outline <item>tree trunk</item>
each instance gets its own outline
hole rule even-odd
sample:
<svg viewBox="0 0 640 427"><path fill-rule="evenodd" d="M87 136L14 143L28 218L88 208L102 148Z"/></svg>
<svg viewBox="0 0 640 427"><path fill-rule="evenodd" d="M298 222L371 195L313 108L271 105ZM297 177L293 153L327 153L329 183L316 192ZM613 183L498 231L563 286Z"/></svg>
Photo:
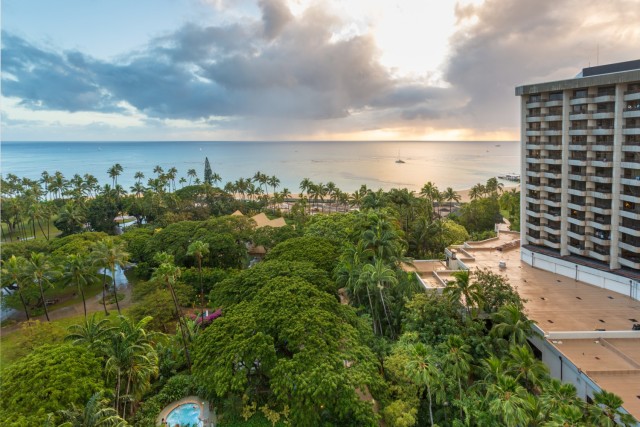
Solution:
<svg viewBox="0 0 640 427"><path fill-rule="evenodd" d="M121 374L119 369L118 369L116 386L115 387L115 391L114 408L116 412L117 414L118 412L119 406L120 392Z"/></svg>
<svg viewBox="0 0 640 427"><path fill-rule="evenodd" d="M434 425L433 419L432 404L432 398L430 388L428 384L427 386L429 401L429 410L431 426L433 427Z"/></svg>
<svg viewBox="0 0 640 427"><path fill-rule="evenodd" d="M23 296L20 288L18 284L18 292L25 311L26 317L28 322L30 319L26 303Z"/></svg>
<svg viewBox="0 0 640 427"><path fill-rule="evenodd" d="M191 372L191 363L187 343L185 332L180 313L179 305L175 294L173 288L170 283L166 282L169 288L173 299L176 310L176 314L181 333L184 349L185 356L187 363L189 371Z"/></svg>
<svg viewBox="0 0 640 427"><path fill-rule="evenodd" d="M43 235L47 241L49 240L49 236L45 234L45 233L40 220L38 220L38 225Z"/></svg>
<svg viewBox="0 0 640 427"><path fill-rule="evenodd" d="M127 381L126 392L125 396L129 396L131 380L131 372L129 372ZM126 399L123 403L123 407L122 416L123 419L126 419L126 409L127 403Z"/></svg>
<svg viewBox="0 0 640 427"><path fill-rule="evenodd" d="M121 316L121 311L119 305L117 294L117 289L115 275L115 266L111 269L112 275L112 279L113 293L115 300L119 316L120 314Z"/></svg>
<svg viewBox="0 0 640 427"><path fill-rule="evenodd" d="M39 279L38 282L39 287L41 296L41 298L45 312L46 317L47 321L51 322L50 321L50 320L47 308L45 298L44 300L44 295L41 279Z"/></svg>
<svg viewBox="0 0 640 427"><path fill-rule="evenodd" d="M82 286L78 285L81 295L83 303L84 313L85 322L87 319L87 312L85 296L83 291Z"/></svg>
<svg viewBox="0 0 640 427"><path fill-rule="evenodd" d="M371 297L368 286L365 288L367 289L367 293L370 305L372 320L373 320L374 334L375 336L377 333L376 323L375 319L373 306L372 302Z"/></svg>
<svg viewBox="0 0 640 427"><path fill-rule="evenodd" d="M394 338L395 333L394 335L393 329L390 322L389 315L387 311L386 305L384 301L384 297L382 291L382 287L380 286L378 287L382 303L385 314L388 324L390 328L391 337Z"/></svg>
<svg viewBox="0 0 640 427"><path fill-rule="evenodd" d="M204 313L204 292L202 278L201 261L201 257L198 258L199 277L201 292L201 316L202 320L201 327L204 326L204 322L205 318Z"/></svg>
<svg viewBox="0 0 640 427"><path fill-rule="evenodd" d="M110 315L106 307L106 267L103 271L103 286L102 293L103 299L102 299L104 311L106 316Z"/></svg>

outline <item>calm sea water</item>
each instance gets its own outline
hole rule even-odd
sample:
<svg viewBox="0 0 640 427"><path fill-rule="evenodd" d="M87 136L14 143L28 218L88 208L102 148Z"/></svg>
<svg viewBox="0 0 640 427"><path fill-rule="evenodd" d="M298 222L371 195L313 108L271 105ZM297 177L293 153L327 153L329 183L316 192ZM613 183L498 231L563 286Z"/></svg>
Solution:
<svg viewBox="0 0 640 427"><path fill-rule="evenodd" d="M466 189L503 173L520 171L519 142L251 142L2 142L0 164L3 176L9 173L37 180L45 170L51 174L59 170L67 179L76 174L92 173L102 184L112 183L106 171L117 162L125 169L117 181L127 189L135 182L134 175L136 171L144 172L146 179L153 176L153 168L158 164L166 170L176 166L179 176L188 179L187 170L194 168L202 180L205 156L209 158L213 170L221 176L223 183L253 176L257 170L268 175L276 175L281 181L280 190L285 187L295 194L303 177L318 183L332 181L343 191L353 192L363 184L373 189L407 188L411 190L419 190L425 182L432 181L440 188L452 187L457 190ZM398 158L405 160L404 164L395 163Z"/></svg>

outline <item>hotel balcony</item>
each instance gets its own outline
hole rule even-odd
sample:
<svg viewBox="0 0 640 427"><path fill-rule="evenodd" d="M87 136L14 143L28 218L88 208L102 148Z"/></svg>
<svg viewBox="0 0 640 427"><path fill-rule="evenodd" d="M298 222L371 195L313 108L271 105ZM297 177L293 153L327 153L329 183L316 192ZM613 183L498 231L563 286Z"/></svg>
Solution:
<svg viewBox="0 0 640 427"><path fill-rule="evenodd" d="M584 233L580 233L575 231L571 231L570 228L567 232L567 236L571 238L575 239L579 241L583 241L586 239Z"/></svg>
<svg viewBox="0 0 640 427"><path fill-rule="evenodd" d="M539 204L540 202L539 198L537 198L527 197L529 196L525 197L525 200L530 203Z"/></svg>
<svg viewBox="0 0 640 427"><path fill-rule="evenodd" d="M542 163L542 159L539 157L526 157L526 162L532 164L540 164Z"/></svg>
<svg viewBox="0 0 640 427"><path fill-rule="evenodd" d="M527 234L526 238L528 242L534 245L541 245L543 244L543 240L538 237L535 237L528 235Z"/></svg>
<svg viewBox="0 0 640 427"><path fill-rule="evenodd" d="M620 195L620 199L623 201L629 202L636 203L640 204L640 197L625 193L623 193Z"/></svg>
<svg viewBox="0 0 640 427"><path fill-rule="evenodd" d="M557 114L549 113L544 116L544 120L548 122L553 122L551 121L560 122L563 120L562 114Z"/></svg>
<svg viewBox="0 0 640 427"><path fill-rule="evenodd" d="M628 176L623 176L621 179L621 184L625 185L634 186L640 186L640 175L635 177L631 176L627 177Z"/></svg>
<svg viewBox="0 0 640 427"><path fill-rule="evenodd" d="M592 135L600 136L603 135L613 135L614 131L613 127L609 128L601 127L597 127L599 128L594 128L591 132Z"/></svg>
<svg viewBox="0 0 640 427"><path fill-rule="evenodd" d="M580 181L585 181L586 179L587 174L585 173L582 174L578 173L569 173L568 178L569 180Z"/></svg>
<svg viewBox="0 0 640 427"><path fill-rule="evenodd" d="M620 216L633 220L640 220L640 209L624 209L620 211Z"/></svg>
<svg viewBox="0 0 640 427"><path fill-rule="evenodd" d="M542 189L542 191L546 191L547 193L554 194L561 194L562 190L561 186L555 186L548 184L543 184Z"/></svg>
<svg viewBox="0 0 640 427"><path fill-rule="evenodd" d="M601 253L594 250L589 250L588 252L588 256L601 261L604 262L609 262L610 257L608 253Z"/></svg>
<svg viewBox="0 0 640 427"><path fill-rule="evenodd" d="M543 148L542 143L543 142L527 142L525 146L526 146L526 149L531 150L539 150Z"/></svg>
<svg viewBox="0 0 640 427"><path fill-rule="evenodd" d="M587 195L596 198L603 199L607 200L612 199L612 194L610 190L606 191L602 190L590 190Z"/></svg>
<svg viewBox="0 0 640 427"><path fill-rule="evenodd" d="M606 94L602 95L598 95L594 96L592 102L594 103L613 102L615 101L615 94Z"/></svg>
<svg viewBox="0 0 640 427"><path fill-rule="evenodd" d="M613 142L594 142L596 143L592 143L590 148L592 151L601 152L609 152L613 151Z"/></svg>
<svg viewBox="0 0 640 427"><path fill-rule="evenodd" d="M611 184L613 179L612 176L600 175L590 175L590 177L591 181L596 183Z"/></svg>
<svg viewBox="0 0 640 427"><path fill-rule="evenodd" d="M625 152L640 152L640 142L624 142L622 146L622 151Z"/></svg>
<svg viewBox="0 0 640 427"><path fill-rule="evenodd" d="M635 254L640 254L640 246L636 245L637 244L632 244L620 241L619 244L619 248L625 250L626 250Z"/></svg>
<svg viewBox="0 0 640 427"><path fill-rule="evenodd" d="M627 169L631 169L640 170L640 162L632 161L634 162L625 161L623 160L620 165L623 168Z"/></svg>
<svg viewBox="0 0 640 427"><path fill-rule="evenodd" d="M538 108L542 107L545 102L547 101L546 99L538 98L539 99L531 100L526 103L526 108L530 109L533 108Z"/></svg>
<svg viewBox="0 0 640 427"><path fill-rule="evenodd" d="M543 156L542 159L542 163L544 164L557 165L561 165L562 163L562 158L553 157Z"/></svg>
<svg viewBox="0 0 640 427"><path fill-rule="evenodd" d="M616 112L612 111L599 111L597 112L593 112L592 117L594 119L613 119Z"/></svg>
<svg viewBox="0 0 640 427"><path fill-rule="evenodd" d="M625 258L621 255L618 260L621 265L627 267L640 270L640 257L634 257L635 261Z"/></svg>
<svg viewBox="0 0 640 427"><path fill-rule="evenodd" d="M640 117L640 109L634 109L632 110L627 110L623 111L623 118L633 118Z"/></svg>
<svg viewBox="0 0 640 427"><path fill-rule="evenodd" d="M630 228L626 226L621 225L619 228L619 231L635 237L640 237L640 228L636 227L634 228Z"/></svg>
<svg viewBox="0 0 640 427"><path fill-rule="evenodd" d="M533 122L541 122L543 119L543 115L541 114L533 115L527 114L526 117L526 122L530 123Z"/></svg>
<svg viewBox="0 0 640 427"><path fill-rule="evenodd" d="M568 204L567 202L567 207L572 210L574 210L582 212L586 211L586 207L587 208L584 204L580 204L569 202Z"/></svg>
<svg viewBox="0 0 640 427"><path fill-rule="evenodd" d="M636 89L634 90L629 90L624 92L624 98L623 96L624 101L627 101L640 100L640 90Z"/></svg>
<svg viewBox="0 0 640 427"><path fill-rule="evenodd" d="M625 135L640 135L640 127L636 126L631 127L623 126L623 128L622 133Z"/></svg>
<svg viewBox="0 0 640 427"><path fill-rule="evenodd" d="M562 134L562 129L543 129L543 135L548 136L561 136Z"/></svg>
<svg viewBox="0 0 640 427"><path fill-rule="evenodd" d="M561 179L562 175L562 173L561 172L547 171L543 171L541 176L551 179Z"/></svg>
<svg viewBox="0 0 640 427"><path fill-rule="evenodd" d="M587 193L587 190L585 189L573 188L568 188L568 194L581 197L586 197Z"/></svg>
<svg viewBox="0 0 640 427"><path fill-rule="evenodd" d="M541 229L541 225L537 224L535 224L528 222L527 225L527 227L531 229L539 232Z"/></svg>
<svg viewBox="0 0 640 427"><path fill-rule="evenodd" d="M559 200L555 200L547 198L543 199L542 200L543 205L544 205L552 207L560 207L561 203L561 201Z"/></svg>
<svg viewBox="0 0 640 427"><path fill-rule="evenodd" d="M584 218L575 217L569 216L568 218L567 216L567 221L571 224L572 224L579 226L583 226L583 228L586 224L586 222Z"/></svg>
<svg viewBox="0 0 640 427"><path fill-rule="evenodd" d="M557 226L553 225L543 225L542 228L542 230L548 234L552 235L556 235L556 236L560 235L561 231L560 229L560 225Z"/></svg>
<svg viewBox="0 0 640 427"><path fill-rule="evenodd" d="M600 159L596 158L591 160L590 161L590 165L596 167L613 167L613 163L612 159L608 158L606 160L604 159Z"/></svg>
<svg viewBox="0 0 640 427"><path fill-rule="evenodd" d="M541 190L540 185L540 183L527 183L525 187L526 189L534 191L539 191Z"/></svg>
<svg viewBox="0 0 640 427"><path fill-rule="evenodd" d="M595 205L590 208L590 211L594 213L594 214L605 215L611 215L611 208L609 207L603 207Z"/></svg>
<svg viewBox="0 0 640 427"><path fill-rule="evenodd" d="M601 222L592 220L588 220L586 224L586 225L595 229L607 231L611 229L611 221L609 218L609 222Z"/></svg>
<svg viewBox="0 0 640 427"><path fill-rule="evenodd" d="M526 136L540 136L542 131L541 129L527 129L526 132Z"/></svg>
<svg viewBox="0 0 640 427"><path fill-rule="evenodd" d="M568 132L570 136L586 136L589 132L589 130L585 127L582 127L578 128L569 128Z"/></svg>
<svg viewBox="0 0 640 427"><path fill-rule="evenodd" d="M542 242L543 245L549 247L556 249L560 249L560 242L558 241L553 241L545 238Z"/></svg>
<svg viewBox="0 0 640 427"><path fill-rule="evenodd" d="M586 120L592 118L592 112L578 112L574 113L570 113L569 115L569 119L572 120Z"/></svg>
<svg viewBox="0 0 640 427"><path fill-rule="evenodd" d="M536 212L536 211L528 209L526 209L526 213L529 217L538 219L542 217L542 213L539 211Z"/></svg>
<svg viewBox="0 0 640 427"><path fill-rule="evenodd" d="M540 177L542 172L541 170L532 170L530 169L526 171L525 175L528 177Z"/></svg>
<svg viewBox="0 0 640 427"><path fill-rule="evenodd" d="M569 104L572 105L577 105L586 104L590 102L592 102L592 98L588 97L589 96L586 96L582 97L571 97L570 100Z"/></svg>
<svg viewBox="0 0 640 427"><path fill-rule="evenodd" d="M561 99L551 99L547 101L546 101L544 105L544 107L553 107L562 106L563 102L563 100Z"/></svg>
<svg viewBox="0 0 640 427"><path fill-rule="evenodd" d="M569 146L569 150L571 151L575 151L579 152L587 150L589 147L589 146L586 142L580 143L571 142Z"/></svg>
<svg viewBox="0 0 640 427"><path fill-rule="evenodd" d="M596 233L594 234L588 234L588 240L593 243L596 244L603 246L610 246L611 244L609 236L605 234L600 234Z"/></svg>
<svg viewBox="0 0 640 427"><path fill-rule="evenodd" d="M571 246L573 245L568 245L567 250L575 255L586 256L588 255L588 251L586 249L582 249L577 247Z"/></svg>
<svg viewBox="0 0 640 427"><path fill-rule="evenodd" d="M545 150L552 151L558 151L562 150L563 146L559 143L555 143L547 142L541 147Z"/></svg>

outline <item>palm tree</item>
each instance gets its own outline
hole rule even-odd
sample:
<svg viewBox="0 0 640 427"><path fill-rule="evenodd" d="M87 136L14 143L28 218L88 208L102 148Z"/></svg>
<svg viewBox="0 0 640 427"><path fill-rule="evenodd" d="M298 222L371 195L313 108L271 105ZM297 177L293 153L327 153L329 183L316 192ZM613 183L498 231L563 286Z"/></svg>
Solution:
<svg viewBox="0 0 640 427"><path fill-rule="evenodd" d="M116 328L111 326L108 319L96 320L96 312L89 318L85 318L84 324L76 324L68 327L69 334L64 339L70 341L75 345L85 345L98 352L102 351L103 346L111 334Z"/></svg>
<svg viewBox="0 0 640 427"><path fill-rule="evenodd" d="M201 289L201 310L202 322L204 322L204 291L202 279L202 259L209 254L209 244L198 240L189 245L187 252L187 255L192 256L197 259L198 266L200 287Z"/></svg>
<svg viewBox="0 0 640 427"><path fill-rule="evenodd" d="M589 407L589 419L596 425L606 427L614 427L620 424L627 426L631 426L636 425L634 419L630 414L623 412L622 408L623 400L618 396L613 393L603 390L594 394L593 399L594 404Z"/></svg>
<svg viewBox="0 0 640 427"><path fill-rule="evenodd" d="M466 344L463 338L457 334L449 336L445 345L446 353L444 357L445 369L444 367L445 374L450 375L458 381L459 391L458 399L462 399L463 394L462 389L462 382L463 378L467 383L471 370L471 362L473 358L469 352L470 350L470 346ZM463 419L462 406L460 409L460 418Z"/></svg>
<svg viewBox="0 0 640 427"><path fill-rule="evenodd" d="M109 168L107 172L110 178L112 178L112 185L114 188L117 184L117 177L122 173L123 169L123 168L119 163L115 163L111 168Z"/></svg>
<svg viewBox="0 0 640 427"><path fill-rule="evenodd" d="M542 403L544 409L550 417L551 416L559 411L563 406L574 406L579 408L583 403L583 401L577 397L576 387L570 383L564 383L552 377L545 385L539 399Z"/></svg>
<svg viewBox="0 0 640 427"><path fill-rule="evenodd" d="M444 200L445 200L449 202L449 210L451 213L453 202L459 203L461 199L461 197L453 188L449 187L447 187L443 194Z"/></svg>
<svg viewBox="0 0 640 427"><path fill-rule="evenodd" d="M380 259L374 259L374 263L364 265L359 279L365 283L368 289L370 287L375 287L378 289L384 313L388 323L390 333L392 338L395 336L393 328L390 321L389 312L388 312L383 291L386 285L397 285L398 281L394 271L390 268Z"/></svg>
<svg viewBox="0 0 640 427"><path fill-rule="evenodd" d="M136 180L136 181L141 183L142 181L145 177L144 173L140 171L136 171L138 172L135 172L134 177Z"/></svg>
<svg viewBox="0 0 640 427"><path fill-rule="evenodd" d="M443 292L445 295L449 296L452 301L459 301L464 297L464 306L466 307L468 314L472 313L472 307L475 305L480 307L481 303L481 289L477 283L471 283L470 278L471 274L469 270L461 270L455 272L452 274L456 281L448 281L447 285Z"/></svg>
<svg viewBox="0 0 640 427"><path fill-rule="evenodd" d="M502 421L502 425L512 427L527 425L529 420L527 393L525 389L512 377L508 375L498 375L496 382L489 385L487 395L490 400L489 405L489 412Z"/></svg>
<svg viewBox="0 0 640 427"><path fill-rule="evenodd" d="M480 184L477 184L471 188L469 192L469 196L471 200L475 200L481 198L485 193L486 195L486 189L484 185Z"/></svg>
<svg viewBox="0 0 640 427"><path fill-rule="evenodd" d="M410 359L405 368L407 375L415 385L421 388L425 388L428 395L430 421L432 426L434 425L433 414L433 409L432 388L437 385L441 384L440 371L436 364L436 357L427 346L422 343L418 343L410 346L411 354Z"/></svg>
<svg viewBox="0 0 640 427"><path fill-rule="evenodd" d="M41 300L47 320L50 321L46 302L44 298L44 290L43 285L52 286L52 281L57 277L58 272L45 254L41 253L31 252L31 256L26 265L26 272L28 277L38 284L40 291Z"/></svg>
<svg viewBox="0 0 640 427"><path fill-rule="evenodd" d="M196 169L188 169L187 174L188 178L189 176L189 181L188 185L191 185L192 179L197 177L197 174Z"/></svg>
<svg viewBox="0 0 640 427"><path fill-rule="evenodd" d="M24 309L27 321L30 320L28 309L22 291L23 285L25 285L25 273L27 261L25 258L13 255L7 260L3 260L1 272L2 287L10 287L15 286Z"/></svg>
<svg viewBox="0 0 640 427"><path fill-rule="evenodd" d="M544 380L545 382L549 375L546 365L541 361L535 358L528 346L511 345L509 353L509 357L506 371L513 376L523 384L528 391L538 394Z"/></svg>
<svg viewBox="0 0 640 427"><path fill-rule="evenodd" d="M95 267L91 265L89 257L84 254L69 254L66 259L63 276L66 284L75 284L81 295L83 303L85 321L87 318L87 310L84 292L84 287L94 283L97 279Z"/></svg>
<svg viewBox="0 0 640 427"><path fill-rule="evenodd" d="M526 345L528 336L533 333L532 329L535 322L526 318L526 316L521 312L520 308L513 304L507 304L491 315L493 326L490 332L491 336L505 338L511 345Z"/></svg>
<svg viewBox="0 0 640 427"><path fill-rule="evenodd" d="M94 393L82 409L78 408L72 403L72 410L63 410L59 412L65 422L57 427L123 427L128 426L125 420L120 417L115 409L109 407L109 399L104 396L102 392Z"/></svg>
<svg viewBox="0 0 640 427"><path fill-rule="evenodd" d="M124 251L124 245L121 243L116 243L114 239L109 237L95 243L92 252L93 263L103 268L103 301L105 309L105 313L108 314L106 308L105 292L104 288L106 285L105 275L108 268L111 272L114 297L119 315L121 312L117 295L117 286L115 272L117 266L123 269L128 265L127 261L128 261L129 254Z"/></svg>
<svg viewBox="0 0 640 427"><path fill-rule="evenodd" d="M211 177L212 184L215 186L216 184L222 181L221 177L218 173L214 172Z"/></svg>
<svg viewBox="0 0 640 427"><path fill-rule="evenodd" d="M155 270L152 277L165 283L171 294L175 307L177 320L181 333L185 357L190 372L191 369L191 364L187 342L185 326L183 325L181 312L177 297L174 290L173 286L177 281L181 274L180 268L174 265L172 257L164 252L161 252L156 255L156 259L163 261Z"/></svg>

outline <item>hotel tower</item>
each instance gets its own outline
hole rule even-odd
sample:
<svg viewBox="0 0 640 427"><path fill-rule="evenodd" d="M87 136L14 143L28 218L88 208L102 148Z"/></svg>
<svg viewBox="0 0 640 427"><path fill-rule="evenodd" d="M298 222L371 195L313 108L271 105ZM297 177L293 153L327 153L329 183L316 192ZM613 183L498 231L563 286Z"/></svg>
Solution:
<svg viewBox="0 0 640 427"><path fill-rule="evenodd" d="M521 97L521 228L522 260L533 266L638 298L640 274L640 60L585 68L579 75L571 79L520 86L516 88L516 95Z"/></svg>

